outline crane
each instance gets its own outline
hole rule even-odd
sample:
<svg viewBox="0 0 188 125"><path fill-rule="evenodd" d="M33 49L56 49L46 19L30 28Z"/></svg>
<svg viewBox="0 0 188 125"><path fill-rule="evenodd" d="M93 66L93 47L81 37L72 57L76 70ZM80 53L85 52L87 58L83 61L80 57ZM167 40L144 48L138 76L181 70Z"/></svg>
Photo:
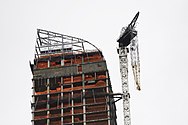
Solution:
<svg viewBox="0 0 188 125"><path fill-rule="evenodd" d="M136 84L136 89L140 91L141 90L140 83L140 67L139 54L138 47L137 32L135 29L135 25L139 15L139 11L135 16L131 22L128 26L127 28L123 27L119 38L117 41L119 43L118 54L119 54L120 70L122 85L122 93L123 104L124 118L124 125L131 125L130 108L130 97L128 83L128 59L127 57L129 52L129 48L130 48L131 64L133 72L135 84ZM131 47L128 47L129 46Z"/></svg>

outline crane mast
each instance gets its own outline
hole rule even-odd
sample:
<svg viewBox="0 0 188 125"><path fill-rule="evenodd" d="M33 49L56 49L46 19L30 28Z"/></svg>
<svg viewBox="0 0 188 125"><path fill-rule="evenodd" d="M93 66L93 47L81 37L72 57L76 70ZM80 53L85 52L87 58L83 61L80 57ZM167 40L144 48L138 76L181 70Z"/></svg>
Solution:
<svg viewBox="0 0 188 125"><path fill-rule="evenodd" d="M122 88L123 96L122 94L123 103L124 119L124 125L131 125L130 110L130 97L128 83L128 62L127 55L128 51L127 47L119 47L119 52L120 68L121 78L122 84Z"/></svg>
<svg viewBox="0 0 188 125"><path fill-rule="evenodd" d="M136 85L137 90L141 90L140 87L140 65L138 47L137 36L137 32L135 29L135 24L137 19L139 15L139 12L138 12L126 29L123 26L121 34L118 40L117 41L119 44L118 55L119 53L120 70L122 85L122 92L123 92L122 96L123 102L124 120L124 125L131 125L130 108L130 97L128 83L128 59L129 47L128 47L130 43L130 48L131 62L134 78Z"/></svg>

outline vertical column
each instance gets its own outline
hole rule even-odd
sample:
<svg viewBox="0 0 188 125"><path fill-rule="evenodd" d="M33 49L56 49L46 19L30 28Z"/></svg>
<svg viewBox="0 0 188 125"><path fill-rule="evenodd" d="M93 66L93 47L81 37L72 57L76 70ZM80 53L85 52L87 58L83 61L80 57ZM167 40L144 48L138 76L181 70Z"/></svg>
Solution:
<svg viewBox="0 0 188 125"><path fill-rule="evenodd" d="M50 125L50 118L49 120L50 110L49 112L50 106L49 102L50 100L50 94L49 96L50 90L50 79L48 77L47 82L47 125ZM50 67L50 60L48 60L48 67Z"/></svg>
<svg viewBox="0 0 188 125"><path fill-rule="evenodd" d="M73 89L74 91L73 84L73 76L71 76L71 89L72 87L71 96L71 109L72 113L71 111L72 115L72 124L74 124L74 110L73 105L74 107L73 96Z"/></svg>
<svg viewBox="0 0 188 125"><path fill-rule="evenodd" d="M49 112L50 106L49 102L50 100L50 94L49 96L50 90L49 86L50 82L50 79L48 77L47 82L47 125L50 125L49 114L50 116L50 110Z"/></svg>
<svg viewBox="0 0 188 125"><path fill-rule="evenodd" d="M61 66L64 66L64 59L62 59L61 62Z"/></svg>
<svg viewBox="0 0 188 125"><path fill-rule="evenodd" d="M108 115L108 125L110 125L111 121L110 123L111 119L110 114L110 99L108 95L106 96L107 98L106 100L107 104L106 102L107 106L107 110L108 112L107 111ZM106 93L109 93L109 85L108 72L106 70Z"/></svg>
<svg viewBox="0 0 188 125"><path fill-rule="evenodd" d="M50 67L50 60L48 60L48 67Z"/></svg>
<svg viewBox="0 0 188 125"><path fill-rule="evenodd" d="M63 34L62 36L62 53L64 53L64 41L63 43L64 39Z"/></svg>
<svg viewBox="0 0 188 125"><path fill-rule="evenodd" d="M94 76L94 80L98 79L97 78L97 73L95 71Z"/></svg>
<svg viewBox="0 0 188 125"><path fill-rule="evenodd" d="M64 85L63 81L63 77L61 77L61 95L60 99L61 105L61 125L63 125L63 121L64 117L63 118L64 113L63 115L63 109L64 105L63 104L63 98L64 100L63 95L63 83ZM63 59L61 59L61 66L64 66L64 56L63 54ZM62 54L64 50L63 40L63 36L62 38Z"/></svg>
<svg viewBox="0 0 188 125"><path fill-rule="evenodd" d="M61 125L63 125L63 100L62 102L63 96L63 83L64 85L63 81L63 77L61 77L61 99L60 97L61 103Z"/></svg>
<svg viewBox="0 0 188 125"><path fill-rule="evenodd" d="M32 101L35 105L36 102L35 101L35 95L34 97L35 93L35 82L36 81L32 80L33 86L33 94ZM34 116L35 106L32 106L32 120L34 120ZM34 121L32 121L32 125L34 125Z"/></svg>
<svg viewBox="0 0 188 125"><path fill-rule="evenodd" d="M83 121L84 125L86 125L86 109L85 96L85 80L84 79L85 75L83 73L82 76L82 84L83 88L82 93L83 91L83 98L82 96L83 100Z"/></svg>
<svg viewBox="0 0 188 125"><path fill-rule="evenodd" d="M85 76L83 72L82 73L82 89L83 87L82 92L81 99L83 100L81 101L83 106L83 125L86 125L86 108L85 104L86 106L85 97L85 79L84 81L85 77ZM82 63L81 66L83 70L83 65L85 62L84 63L85 54L86 53L82 54Z"/></svg>

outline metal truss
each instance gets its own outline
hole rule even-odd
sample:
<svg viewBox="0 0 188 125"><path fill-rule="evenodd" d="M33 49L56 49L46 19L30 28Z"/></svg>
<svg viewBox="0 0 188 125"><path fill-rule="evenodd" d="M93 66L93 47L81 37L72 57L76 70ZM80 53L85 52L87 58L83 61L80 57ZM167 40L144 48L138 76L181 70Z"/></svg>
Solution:
<svg viewBox="0 0 188 125"><path fill-rule="evenodd" d="M130 97L128 83L128 60L127 58L128 48L125 46L119 48L119 52L120 68L121 78L122 84L122 88L123 96L122 94L123 103L124 121L124 125L131 125L130 110Z"/></svg>
<svg viewBox="0 0 188 125"><path fill-rule="evenodd" d="M35 49L36 53L35 56L36 58L42 55L58 53L66 53L83 52L87 51L84 46L88 46L89 44L91 51L91 47L96 50L98 50L101 54L101 52L96 46L89 42L80 38L74 37L53 32L40 29L37 29L37 37Z"/></svg>

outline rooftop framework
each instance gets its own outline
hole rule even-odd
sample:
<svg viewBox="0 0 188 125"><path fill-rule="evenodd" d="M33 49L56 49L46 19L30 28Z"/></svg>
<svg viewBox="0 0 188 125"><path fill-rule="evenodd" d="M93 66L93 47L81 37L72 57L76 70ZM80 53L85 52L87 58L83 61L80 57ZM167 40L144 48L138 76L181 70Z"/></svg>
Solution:
<svg viewBox="0 0 188 125"><path fill-rule="evenodd" d="M61 53L72 53L76 52L77 53L79 52L84 53L88 51L92 51L93 49L98 50L99 53L100 51L96 46L89 42L80 38L70 36L57 33L40 29L38 29L37 32L37 37L35 49L36 55L35 53L35 58L39 58L40 56L52 54ZM86 49L90 48L89 49L89 50Z"/></svg>

